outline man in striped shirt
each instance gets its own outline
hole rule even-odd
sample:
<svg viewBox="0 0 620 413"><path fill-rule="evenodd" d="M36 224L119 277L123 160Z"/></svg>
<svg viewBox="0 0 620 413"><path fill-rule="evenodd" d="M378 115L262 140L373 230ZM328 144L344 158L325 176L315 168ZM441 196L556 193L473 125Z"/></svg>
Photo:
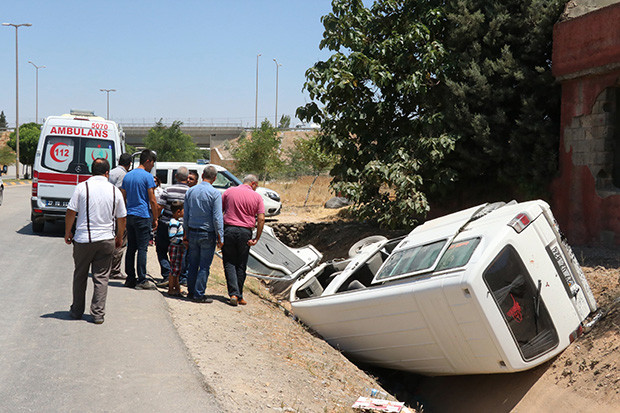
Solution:
<svg viewBox="0 0 620 413"><path fill-rule="evenodd" d="M155 238L157 255L163 280L156 285L159 287L167 287L168 283L168 279L171 269L168 253L170 242L168 232L170 220L173 215L171 210L171 206L174 201L179 201L183 202L185 198L185 194L189 188L188 183L188 169L182 166L177 169L175 176L176 183L166 188L163 192L158 201L161 213Z"/></svg>

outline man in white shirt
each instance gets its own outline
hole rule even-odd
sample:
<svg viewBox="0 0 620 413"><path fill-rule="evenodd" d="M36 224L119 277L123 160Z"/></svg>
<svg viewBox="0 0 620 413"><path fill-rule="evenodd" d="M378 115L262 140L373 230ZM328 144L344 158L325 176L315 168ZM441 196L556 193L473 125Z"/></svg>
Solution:
<svg viewBox="0 0 620 413"><path fill-rule="evenodd" d="M90 311L95 324L102 324L104 320L108 283L113 255L115 248L121 245L126 222L126 209L122 194L118 188L108 182L110 167L108 161L102 158L97 158L93 163L91 168L93 176L86 181L78 184L68 204L65 222L65 243L69 244L73 243L73 255L75 267L73 278L73 301L70 311L70 316L74 319L81 319L85 309L85 297L89 270L92 264L92 278L94 286L94 291ZM77 216L75 234L71 231Z"/></svg>

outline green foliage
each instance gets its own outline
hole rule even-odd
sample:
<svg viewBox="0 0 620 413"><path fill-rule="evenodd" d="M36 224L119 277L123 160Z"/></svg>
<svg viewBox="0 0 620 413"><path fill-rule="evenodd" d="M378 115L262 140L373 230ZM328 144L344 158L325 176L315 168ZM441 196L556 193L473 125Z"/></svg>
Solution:
<svg viewBox="0 0 620 413"><path fill-rule="evenodd" d="M305 88L313 101L296 110L301 121L320 123L319 145L338 159L331 172L334 177L334 189L353 201L358 217L376 220L387 226L411 226L424 217L429 208L428 198L448 200L457 193L466 197L471 187L482 188L509 196L527 191L543 193L550 176L555 172L559 124L559 91L550 73L552 26L560 14L564 1L508 0L501 2L474 0L378 0L368 9L361 0L332 0L332 13L323 17L324 33L320 46L334 52L328 60L318 62L306 72Z"/></svg>
<svg viewBox="0 0 620 413"><path fill-rule="evenodd" d="M560 90L551 73L552 35L553 25L558 19L566 2L558 0L513 0L498 2L489 2L481 0L456 0L447 3L446 24L451 30L446 30L445 43L451 54L451 73L445 84L445 118L449 129L459 131L461 138L449 160L459 172L459 180L464 183L483 183L488 187L506 188L505 192L522 193L529 197L544 197L550 178L556 173L559 139Z"/></svg>
<svg viewBox="0 0 620 413"><path fill-rule="evenodd" d="M237 163L236 171L242 174L253 173L263 180L279 172L283 167L283 163L280 157L280 151L281 137L278 136L277 130L266 120L261 123L260 128L253 130L250 137L243 135L239 138L237 144L233 146L231 152Z"/></svg>
<svg viewBox="0 0 620 413"><path fill-rule="evenodd" d="M180 128L183 122L179 121L174 121L170 127L165 126L160 119L154 127L150 129L144 141L145 146L149 149L156 151L158 161L185 162L194 162L201 157L201 152L193 141L191 136L182 132Z"/></svg>
<svg viewBox="0 0 620 413"><path fill-rule="evenodd" d="M15 156L16 156L14 151L8 146L1 146L0 149L0 167L4 165L10 165L14 164L16 159Z"/></svg>
<svg viewBox="0 0 620 413"><path fill-rule="evenodd" d="M429 210L426 192L430 187L443 185L454 178L454 172L442 162L455 145L456 136L445 129L440 110L441 99L436 86L444 80L448 54L437 37L445 18L435 1L378 1L368 10L360 0L333 0L331 13L321 19L325 28L321 47L335 52L328 60L318 62L306 72L305 88L313 101L298 109L297 116L303 120L321 124L319 143L324 150L336 156L337 160L332 172L335 190L351 200L359 217L375 220L386 226L412 226Z"/></svg>
<svg viewBox="0 0 620 413"><path fill-rule="evenodd" d="M132 155L137 152L136 148L135 147L131 145L125 144L125 152L131 155Z"/></svg>
<svg viewBox="0 0 620 413"><path fill-rule="evenodd" d="M289 115L283 115L280 120L278 128L281 129L286 129L290 128L291 118Z"/></svg>
<svg viewBox="0 0 620 413"><path fill-rule="evenodd" d="M0 130L5 130L8 128L8 124L6 120L6 117L3 111L1 111L0 114Z"/></svg>
<svg viewBox="0 0 620 413"><path fill-rule="evenodd" d="M33 165L40 135L42 125L32 122L30 123L22 124L19 128L19 151L20 163L26 165ZM16 133L12 132L9 137L8 146L15 151L17 147L16 142Z"/></svg>
<svg viewBox="0 0 620 413"><path fill-rule="evenodd" d="M297 138L294 142L293 148L289 150L287 166L292 175L298 176L304 174L309 174L318 175L327 171L332 168L335 163L336 159L335 155L327 152L320 145L318 135L307 136L307 133L305 138Z"/></svg>

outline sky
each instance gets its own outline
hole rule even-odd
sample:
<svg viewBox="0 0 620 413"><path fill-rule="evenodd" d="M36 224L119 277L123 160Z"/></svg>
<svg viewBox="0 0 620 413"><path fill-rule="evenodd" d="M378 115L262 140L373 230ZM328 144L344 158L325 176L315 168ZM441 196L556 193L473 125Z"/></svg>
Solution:
<svg viewBox="0 0 620 413"><path fill-rule="evenodd" d="M318 61L329 58L329 51L319 49L323 28L320 18L331 11L331 0L201 0L102 1L94 2L59 0L50 1L14 0L4 2L0 12L0 21L14 24L31 23L32 27L19 27L18 32L19 72L19 120L21 124L52 115L67 113L72 109L92 110L98 115L106 117L106 94L99 89L117 89L109 94L110 118L124 124L152 124L161 117L166 121L180 120L185 123L230 124L253 127L255 118L257 54L262 54L258 59L258 123L266 118L274 122L276 99L276 58L279 64L277 114L291 116L293 127L299 122L295 117L296 108L310 101L306 92L302 91L306 70ZM4 111L10 127L15 125L15 28L0 26L0 110ZM29 61L42 68L38 70L38 115L36 109L36 69Z"/></svg>

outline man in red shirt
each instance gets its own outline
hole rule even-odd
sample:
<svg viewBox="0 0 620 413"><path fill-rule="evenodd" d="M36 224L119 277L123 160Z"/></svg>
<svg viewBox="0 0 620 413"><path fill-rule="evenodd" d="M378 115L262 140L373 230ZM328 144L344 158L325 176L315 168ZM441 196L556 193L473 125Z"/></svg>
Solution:
<svg viewBox="0 0 620 413"><path fill-rule="evenodd" d="M248 304L243 298L243 287L246 277L246 269L250 247L256 245L261 236L265 220L263 200L261 196L255 191L258 186L258 178L251 174L245 177L242 185L227 189L222 196L222 206L224 213L224 244L222 249L224 268L230 302L232 306ZM255 225L257 230L255 238L251 238Z"/></svg>

